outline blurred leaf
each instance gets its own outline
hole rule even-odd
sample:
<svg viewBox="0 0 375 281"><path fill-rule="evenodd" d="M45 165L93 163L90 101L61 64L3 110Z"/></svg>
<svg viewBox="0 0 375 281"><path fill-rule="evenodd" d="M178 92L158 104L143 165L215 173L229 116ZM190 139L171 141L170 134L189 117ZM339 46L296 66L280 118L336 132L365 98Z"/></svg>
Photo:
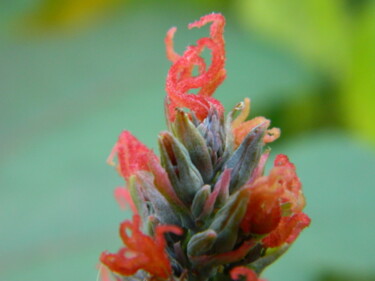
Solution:
<svg viewBox="0 0 375 281"><path fill-rule="evenodd" d="M111 13L116 12L116 9L121 5L133 3L136 6L142 7L156 1L150 0L141 0L137 1L131 0L38 0L35 9L24 16L22 22L23 27L28 33L32 31L32 35L38 35L42 32L49 31L62 31L76 29L94 22L98 19ZM179 4L191 6L197 10L220 11L226 10L230 3L228 0L183 0L178 2ZM162 1L158 1L163 5Z"/></svg>
<svg viewBox="0 0 375 281"><path fill-rule="evenodd" d="M239 0L239 11L245 24L260 33L264 34L280 44L287 47L311 64L318 68L326 76L319 83L323 84L328 82L331 93L326 92L326 100L336 100L334 106L342 108L332 110L338 115L333 119L338 120L337 124L344 124L356 134L367 139L370 143L375 144L375 35L375 1L360 1L354 2L339 0L250 0ZM323 115L331 115L332 111L323 104L318 109L326 108L329 112ZM308 114L301 117L301 123L312 123L306 120ZM320 94L310 91L312 95ZM322 89L318 87L316 91Z"/></svg>
<svg viewBox="0 0 375 281"><path fill-rule="evenodd" d="M293 50L303 57L333 73L340 70L345 64L348 44L348 19L345 11L344 1L340 0L274 0L241 0L239 12L243 21L253 29L272 37Z"/></svg>
<svg viewBox="0 0 375 281"><path fill-rule="evenodd" d="M368 136L372 143L375 145L375 2L373 1L362 10L354 27L351 54L350 66L347 75L343 81L342 85L344 108L343 115L346 121L353 130L360 134Z"/></svg>
<svg viewBox="0 0 375 281"><path fill-rule="evenodd" d="M127 2L124 0L43 0L38 6L36 10L26 17L26 29L49 30L58 28L61 29L66 29L75 28L87 24L100 17L104 14L118 5Z"/></svg>
<svg viewBox="0 0 375 281"><path fill-rule="evenodd" d="M328 85L321 85L321 87L316 87L300 92L304 90L291 91L289 96L285 95L281 95L284 97L277 105L272 103L265 109L260 109L254 108L255 115L263 115L272 120L273 126L281 128L282 132L282 136L275 144L287 142L292 137L300 135L309 132L317 130L338 128L343 126L343 119L340 117L341 109L338 105L341 97L338 97L337 92L333 91Z"/></svg>

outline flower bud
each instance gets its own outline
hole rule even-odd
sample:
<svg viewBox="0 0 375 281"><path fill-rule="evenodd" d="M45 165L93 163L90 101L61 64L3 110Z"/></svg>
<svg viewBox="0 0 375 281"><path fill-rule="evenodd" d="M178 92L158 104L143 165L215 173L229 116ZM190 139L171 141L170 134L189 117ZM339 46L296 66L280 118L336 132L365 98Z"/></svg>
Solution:
<svg viewBox="0 0 375 281"><path fill-rule="evenodd" d="M209 228L212 229L218 233L218 236L213 247L215 253L220 253L232 250L235 245L237 239L239 226L242 219L246 211L247 206L249 198L250 190L248 189L242 189L234 194L230 197L225 205L218 211L211 224Z"/></svg>
<svg viewBox="0 0 375 281"><path fill-rule="evenodd" d="M196 167L199 171L205 183L207 183L211 180L213 173L213 169L210 155L207 147L206 142L199 131L189 119L186 113L181 110L177 109L175 122L173 124L174 134L184 146L185 146L189 153L191 160Z"/></svg>
<svg viewBox="0 0 375 281"><path fill-rule="evenodd" d="M152 208L149 213L154 213L157 219L163 224L168 224L181 226L181 222L167 201L160 193L155 187L153 183L153 179L152 175L145 173L138 173L137 178L138 182L142 189L143 195L149 204L148 208Z"/></svg>
<svg viewBox="0 0 375 281"><path fill-rule="evenodd" d="M217 233L213 230L212 229L208 229L208 230L198 233L192 236L192 237L189 241L187 247L187 254L190 256L198 256L203 254L209 251L212 247L217 237Z"/></svg>
<svg viewBox="0 0 375 281"><path fill-rule="evenodd" d="M203 181L199 172L191 161L190 157L185 147L174 137L168 132L163 132L159 138L159 143L161 155L161 162L164 167L175 190L179 198L189 206L192 202L195 194L203 185Z"/></svg>
<svg viewBox="0 0 375 281"><path fill-rule="evenodd" d="M211 191L211 187L208 185L204 185L196 194L193 201L191 208L191 211L194 217L197 218L201 215L208 198L209 198Z"/></svg>
<svg viewBox="0 0 375 281"><path fill-rule="evenodd" d="M241 144L226 163L225 168L232 168L232 174L230 186L230 193L233 193L246 183L251 176L252 173L258 164L262 150L263 145L263 138L267 127L267 123L263 123L258 126L252 129Z"/></svg>

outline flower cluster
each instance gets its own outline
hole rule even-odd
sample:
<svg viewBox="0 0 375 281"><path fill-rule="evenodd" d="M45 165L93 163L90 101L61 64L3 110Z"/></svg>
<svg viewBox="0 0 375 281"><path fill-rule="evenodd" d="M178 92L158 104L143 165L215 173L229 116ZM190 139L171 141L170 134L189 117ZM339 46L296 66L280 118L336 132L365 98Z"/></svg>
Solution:
<svg viewBox="0 0 375 281"><path fill-rule="evenodd" d="M263 269L284 253L310 221L309 217L302 212L305 202L295 167L285 155L278 155L268 175L263 174L270 151L264 146L280 136L279 128L270 128L270 121L261 116L246 121L250 111L250 100L246 99L237 105L225 117L223 105L211 96L225 78L225 46L223 35L225 20L222 15L212 13L189 25L189 29L211 23L209 37L199 39L194 46L189 46L181 56L173 50L173 37L177 28L170 29L166 35L167 57L173 62L167 77L165 107L168 130L159 134L160 158L126 130L121 134L109 158L109 162L115 165L126 181L126 187L117 189L115 193L120 203L127 202L134 212L133 220L121 224L119 232L125 246L114 254L104 252L100 259L103 265L112 272L115 280L142 280L146 278L161 280L231 280L245 277L247 281L257 280ZM212 58L209 67L201 56L203 49L210 49ZM197 94L190 93L192 89L199 89ZM117 155L117 165L113 160Z"/></svg>

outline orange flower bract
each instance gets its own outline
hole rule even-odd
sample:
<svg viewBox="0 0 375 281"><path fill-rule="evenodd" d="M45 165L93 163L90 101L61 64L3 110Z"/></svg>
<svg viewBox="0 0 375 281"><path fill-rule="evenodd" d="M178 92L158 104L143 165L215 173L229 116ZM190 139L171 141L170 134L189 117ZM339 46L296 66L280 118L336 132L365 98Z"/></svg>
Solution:
<svg viewBox="0 0 375 281"><path fill-rule="evenodd" d="M115 254L104 252L100 258L101 262L114 272L123 275L130 275L134 274L141 269L155 276L162 278L166 278L171 275L172 271L168 256L165 250L166 243L164 236L165 233L170 232L178 235L182 234L181 229L175 226L157 226L155 230L155 237L151 237L142 233L140 229L141 221L139 215L133 215L133 221L126 221L121 224L120 229L120 236L123 242L126 247L122 248ZM126 232L130 230L131 236Z"/></svg>
<svg viewBox="0 0 375 281"><path fill-rule="evenodd" d="M224 109L221 103L217 100L211 97L215 90L224 80L226 76L226 72L224 68L225 60L225 45L223 37L225 18L220 14L210 14L193 23L188 26L189 28L201 27L211 22L210 33L210 37L205 37L198 40L196 46L189 46L181 57L173 49L173 38L176 28L171 28L168 32L165 40L167 47L167 56L173 63L168 73L166 84L166 89L167 93L166 102L167 114L170 121L173 121L175 117L175 109L178 107L190 109L195 114L198 119L203 120L208 114L211 107L213 107L221 114L223 115ZM208 68L200 55L205 48L210 49L212 56L212 60L211 64ZM188 92L190 89L200 89L197 95ZM197 65L199 74L193 77L193 70Z"/></svg>

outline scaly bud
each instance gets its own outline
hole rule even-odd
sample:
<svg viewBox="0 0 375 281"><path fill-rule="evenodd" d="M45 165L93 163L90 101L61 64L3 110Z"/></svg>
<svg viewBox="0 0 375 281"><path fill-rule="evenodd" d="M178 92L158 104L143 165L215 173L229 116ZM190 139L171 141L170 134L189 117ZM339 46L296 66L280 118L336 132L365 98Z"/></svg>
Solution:
<svg viewBox="0 0 375 281"><path fill-rule="evenodd" d="M213 192L209 195L206 201L205 201L203 209L198 218L196 222L199 224L204 224L204 222L213 212L215 207L220 208L226 203L229 196L230 171L230 169L226 169L222 174L216 184L215 184Z"/></svg>
<svg viewBox="0 0 375 281"><path fill-rule="evenodd" d="M224 168L228 168L232 169L232 174L230 186L230 194L237 190L248 181L251 176L253 171L258 164L261 155L263 144L264 146L263 140L264 134L268 124L264 123L252 129L252 130L245 138L241 144L226 163Z"/></svg>
<svg viewBox="0 0 375 281"><path fill-rule="evenodd" d="M181 223L179 219L176 215L173 209L164 197L160 193L156 188L153 183L153 177L146 173L138 173L137 178L138 184L142 190L143 196L145 201L147 202L148 208L151 208L148 213L154 214L159 221L163 224L169 224L174 225L181 226Z"/></svg>
<svg viewBox="0 0 375 281"><path fill-rule="evenodd" d="M226 129L223 125L223 120L215 109L211 109L206 119L204 119L202 123L197 124L197 128L205 140L210 155L214 170L214 173L218 171L226 160L225 153L228 148L226 141Z"/></svg>
<svg viewBox="0 0 375 281"><path fill-rule="evenodd" d="M208 185L204 185L196 194L194 198L193 202L191 206L191 211L194 217L197 218L201 215L204 210L205 204L207 201L210 195L211 191L211 187Z"/></svg>
<svg viewBox="0 0 375 281"><path fill-rule="evenodd" d="M192 203L195 194L204 184L199 172L190 160L190 157L185 147L175 138L168 132L163 132L159 138L159 144L161 155L161 161L168 174L170 180L177 194L182 201L188 205Z"/></svg>
<svg viewBox="0 0 375 281"><path fill-rule="evenodd" d="M236 242L238 233L239 225L246 211L247 205L249 199L250 189L242 189L234 194L230 197L225 205L218 211L213 220L209 228L214 230L218 235L218 236L213 247L214 253L220 253L232 250Z"/></svg>
<svg viewBox="0 0 375 281"><path fill-rule="evenodd" d="M209 251L212 247L217 237L217 233L213 230L212 229L208 229L208 230L195 234L189 241L188 245L187 246L187 254L190 256L198 256L203 254Z"/></svg>
<svg viewBox="0 0 375 281"><path fill-rule="evenodd" d="M174 134L186 148L189 153L191 160L195 166L200 172L204 182L209 183L213 175L213 168L210 155L205 141L204 139L198 130L190 120L187 114L181 110L177 109L176 118L175 122L173 124Z"/></svg>

